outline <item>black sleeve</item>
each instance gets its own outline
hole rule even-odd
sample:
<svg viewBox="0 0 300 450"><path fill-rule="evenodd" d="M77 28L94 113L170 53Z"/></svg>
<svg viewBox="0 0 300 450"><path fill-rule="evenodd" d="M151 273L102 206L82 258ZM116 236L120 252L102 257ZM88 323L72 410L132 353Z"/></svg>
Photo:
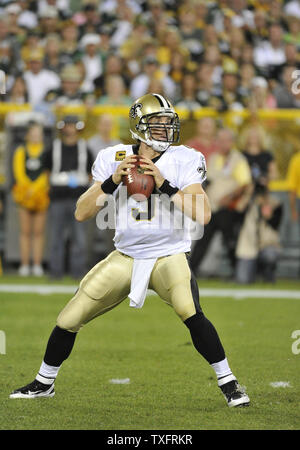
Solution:
<svg viewBox="0 0 300 450"><path fill-rule="evenodd" d="M279 226L280 226L283 210L283 209L282 205L279 205L274 209L272 217L268 220L267 221L267 222L273 229L278 230Z"/></svg>
<svg viewBox="0 0 300 450"><path fill-rule="evenodd" d="M266 167L268 167L271 161L272 162L274 159L274 157L272 153L268 151L267 150L264 154L264 156Z"/></svg>
<svg viewBox="0 0 300 450"><path fill-rule="evenodd" d="M88 155L87 168L87 172L90 173L91 173L91 171L94 161L94 157L91 151L88 148Z"/></svg>
<svg viewBox="0 0 300 450"><path fill-rule="evenodd" d="M42 160L43 168L50 171L52 170L52 151L50 150L46 150L43 154Z"/></svg>

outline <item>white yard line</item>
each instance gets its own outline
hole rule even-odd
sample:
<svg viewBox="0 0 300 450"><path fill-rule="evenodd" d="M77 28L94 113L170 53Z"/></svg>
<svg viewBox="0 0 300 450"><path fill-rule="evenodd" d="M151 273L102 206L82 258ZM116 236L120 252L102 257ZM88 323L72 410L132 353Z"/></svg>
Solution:
<svg viewBox="0 0 300 450"><path fill-rule="evenodd" d="M270 386L272 386L274 388L280 388L293 387L291 386L289 381L285 382L287 381L279 381L275 382L270 382Z"/></svg>
<svg viewBox="0 0 300 450"><path fill-rule="evenodd" d="M233 288L229 289L219 288L201 288L200 286L199 291L201 297L215 297L222 298L229 297L237 299L254 298L268 298L272 299L276 298L285 299L283 298L300 300L300 290L288 290L266 289L261 289ZM44 295L57 294L74 294L79 286L75 285L35 284L34 285L28 284L0 284L0 292L15 293L35 293ZM148 289L148 295L157 295L154 291Z"/></svg>
<svg viewBox="0 0 300 450"><path fill-rule="evenodd" d="M70 294L74 293L78 287L77 285L58 285L46 284L42 285L35 284L37 285L25 284L0 284L0 292L15 293L34 293L47 295L52 294L65 294L63 293Z"/></svg>
<svg viewBox="0 0 300 450"><path fill-rule="evenodd" d="M201 288L200 286L199 290L200 296L205 297L232 297L236 299L251 298L269 298L273 299L276 298L285 299L283 298L291 299L295 299L300 300L300 291L292 290L263 289L245 289L247 288L228 289L218 288L220 289L212 288Z"/></svg>

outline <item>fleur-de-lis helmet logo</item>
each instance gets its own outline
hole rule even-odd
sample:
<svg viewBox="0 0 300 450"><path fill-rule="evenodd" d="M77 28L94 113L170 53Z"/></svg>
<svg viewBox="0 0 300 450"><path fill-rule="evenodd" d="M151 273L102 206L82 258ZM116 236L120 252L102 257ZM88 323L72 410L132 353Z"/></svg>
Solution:
<svg viewBox="0 0 300 450"><path fill-rule="evenodd" d="M134 120L137 117L141 117L142 113L141 112L141 108L144 106L140 103L137 103L132 106L130 110L130 115Z"/></svg>

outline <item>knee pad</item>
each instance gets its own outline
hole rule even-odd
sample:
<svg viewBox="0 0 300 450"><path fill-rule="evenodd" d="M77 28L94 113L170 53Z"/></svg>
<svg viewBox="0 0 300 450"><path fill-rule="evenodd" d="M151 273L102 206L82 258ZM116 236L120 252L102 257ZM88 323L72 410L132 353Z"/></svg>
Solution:
<svg viewBox="0 0 300 450"><path fill-rule="evenodd" d="M88 305L92 300L82 289L78 289L74 296L67 304L60 313L57 318L56 324L60 328L69 331L74 332L78 332L85 323L91 318L89 313L90 309Z"/></svg>

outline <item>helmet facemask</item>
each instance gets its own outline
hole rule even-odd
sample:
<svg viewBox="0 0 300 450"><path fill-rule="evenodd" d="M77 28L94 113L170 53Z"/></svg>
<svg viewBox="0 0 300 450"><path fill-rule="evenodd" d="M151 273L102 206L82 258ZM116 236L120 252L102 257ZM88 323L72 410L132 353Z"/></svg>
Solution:
<svg viewBox="0 0 300 450"><path fill-rule="evenodd" d="M142 141L155 150L160 152L165 151L169 148L171 144L178 143L179 139L179 135L180 127L179 119L177 114L172 112L164 112L160 113L156 113L143 116L140 120L136 127L138 134L132 132L132 136L136 139ZM168 118L167 122L158 121L154 122L155 118L160 118L159 117ZM142 134L144 138L140 135Z"/></svg>

